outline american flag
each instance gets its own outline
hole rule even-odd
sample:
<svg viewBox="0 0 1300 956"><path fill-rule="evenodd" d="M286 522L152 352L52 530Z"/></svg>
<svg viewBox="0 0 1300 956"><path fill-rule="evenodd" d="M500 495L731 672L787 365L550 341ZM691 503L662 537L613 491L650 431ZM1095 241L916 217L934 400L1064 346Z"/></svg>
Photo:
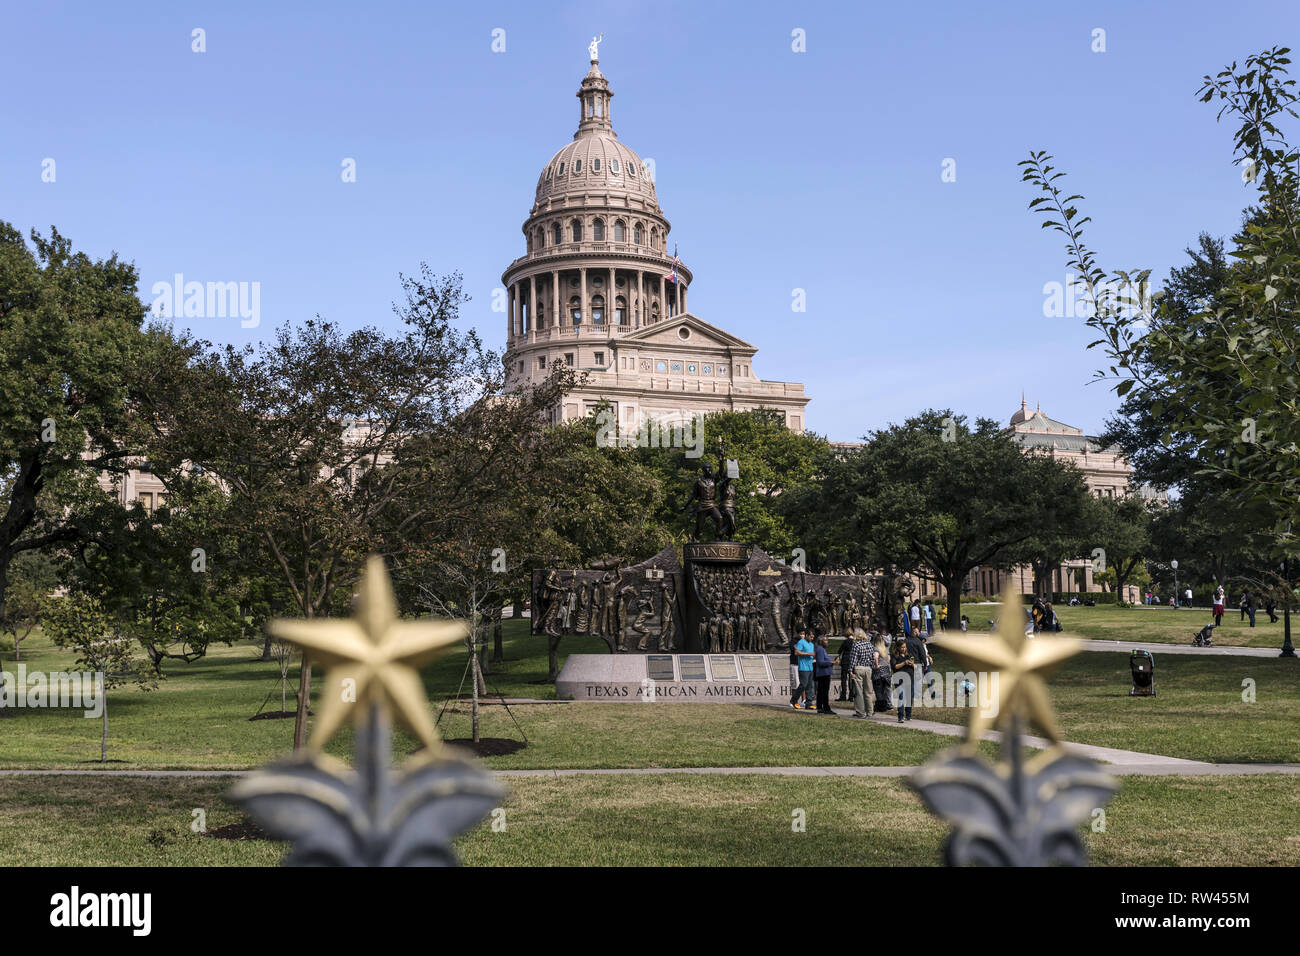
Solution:
<svg viewBox="0 0 1300 956"><path fill-rule="evenodd" d="M674 250L673 269L669 272L661 277L676 284L679 280L677 269L680 264L680 260L677 254L677 246L675 245Z"/></svg>

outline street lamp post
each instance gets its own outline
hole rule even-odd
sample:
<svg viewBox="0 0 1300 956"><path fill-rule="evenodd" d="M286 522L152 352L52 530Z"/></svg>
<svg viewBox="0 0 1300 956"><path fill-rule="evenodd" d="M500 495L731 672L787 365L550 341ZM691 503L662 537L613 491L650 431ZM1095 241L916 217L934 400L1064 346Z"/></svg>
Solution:
<svg viewBox="0 0 1300 956"><path fill-rule="evenodd" d="M1180 600L1177 582L1177 576L1178 562L1176 559L1170 561L1170 566L1173 571L1174 579L1174 586L1175 610L1180 606Z"/></svg>

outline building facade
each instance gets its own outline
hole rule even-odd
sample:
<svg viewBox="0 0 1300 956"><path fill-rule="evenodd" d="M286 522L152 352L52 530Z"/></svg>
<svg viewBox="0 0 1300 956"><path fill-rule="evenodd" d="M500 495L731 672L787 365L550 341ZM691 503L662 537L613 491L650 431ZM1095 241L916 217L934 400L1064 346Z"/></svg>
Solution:
<svg viewBox="0 0 1300 956"><path fill-rule="evenodd" d="M585 381L566 396L551 415L554 422L583 417L603 401L615 408L620 430L634 431L649 419L666 425L705 412L767 408L781 412L790 430L803 432L808 399L801 384L760 380L753 367L756 347L688 312L688 292L695 276L669 249L670 224L659 205L652 168L618 139L611 122L612 90L599 68L594 44L589 69L578 90L579 124L572 140L549 159L537 179L534 202L522 226L525 251L501 275L509 303L505 360L511 389L541 382L558 363L585 374Z"/></svg>

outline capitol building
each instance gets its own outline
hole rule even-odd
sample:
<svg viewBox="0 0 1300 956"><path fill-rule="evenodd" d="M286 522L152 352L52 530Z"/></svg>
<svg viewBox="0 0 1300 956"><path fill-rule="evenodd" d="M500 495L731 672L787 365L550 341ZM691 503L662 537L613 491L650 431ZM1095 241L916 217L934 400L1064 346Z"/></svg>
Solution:
<svg viewBox="0 0 1300 956"><path fill-rule="evenodd" d="M759 379L753 364L757 347L689 312L687 299L694 273L676 257L668 241L670 225L658 201L653 172L637 153L619 141L611 122L612 89L598 66L597 47L592 41L589 71L578 88L579 124L573 139L546 162L537 180L534 202L523 225L524 253L507 267L501 278L508 295L508 324L505 360L509 388L517 390L545 379L555 365L565 365L586 376L552 411L553 423L584 417L604 401L615 409L620 432L634 432L648 421L674 425L700 413L765 408L780 412L791 431L803 432L808 399L802 384Z"/></svg>

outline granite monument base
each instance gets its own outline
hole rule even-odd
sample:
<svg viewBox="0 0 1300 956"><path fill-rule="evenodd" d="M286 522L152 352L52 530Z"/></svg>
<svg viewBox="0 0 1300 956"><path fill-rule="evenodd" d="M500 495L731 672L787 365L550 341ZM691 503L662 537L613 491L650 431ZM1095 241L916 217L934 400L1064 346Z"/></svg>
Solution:
<svg viewBox="0 0 1300 956"><path fill-rule="evenodd" d="M786 703L791 693L788 655L740 654L650 654L639 655L574 654L567 658L556 682L558 698L585 701L726 703Z"/></svg>

